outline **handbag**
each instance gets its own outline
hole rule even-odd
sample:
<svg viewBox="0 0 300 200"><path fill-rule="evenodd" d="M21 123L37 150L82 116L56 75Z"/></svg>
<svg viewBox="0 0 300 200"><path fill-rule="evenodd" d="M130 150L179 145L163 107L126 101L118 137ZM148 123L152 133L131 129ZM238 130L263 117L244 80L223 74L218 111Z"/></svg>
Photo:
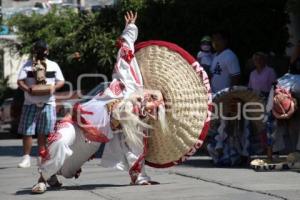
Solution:
<svg viewBox="0 0 300 200"><path fill-rule="evenodd" d="M34 65L32 66L35 80L36 80L36 84L30 87L30 94L34 96L38 96L49 95L53 93L55 88L54 89L54 85L49 84L45 84L47 83L46 79L46 75L47 67L46 62L45 62L41 60L38 60L32 64Z"/></svg>

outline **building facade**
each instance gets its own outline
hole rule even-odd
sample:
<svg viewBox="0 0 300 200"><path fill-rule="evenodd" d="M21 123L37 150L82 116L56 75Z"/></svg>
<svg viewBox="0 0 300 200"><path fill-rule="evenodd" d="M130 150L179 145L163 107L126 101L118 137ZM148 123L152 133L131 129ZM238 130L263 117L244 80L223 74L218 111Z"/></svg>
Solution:
<svg viewBox="0 0 300 200"><path fill-rule="evenodd" d="M17 81L18 73L20 68L24 63L28 59L29 55L22 55L17 51L15 47L19 44L15 35L0 35L0 73L2 77L0 78L8 78L8 86L13 89L17 89Z"/></svg>

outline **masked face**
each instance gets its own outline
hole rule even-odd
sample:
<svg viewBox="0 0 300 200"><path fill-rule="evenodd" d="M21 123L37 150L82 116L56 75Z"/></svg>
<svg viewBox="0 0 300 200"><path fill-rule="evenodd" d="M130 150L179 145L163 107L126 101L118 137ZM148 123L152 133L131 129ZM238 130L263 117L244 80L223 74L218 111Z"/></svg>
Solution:
<svg viewBox="0 0 300 200"><path fill-rule="evenodd" d="M36 59L37 60L42 60L46 58L48 54L48 49L40 48L35 48L34 51L34 56Z"/></svg>
<svg viewBox="0 0 300 200"><path fill-rule="evenodd" d="M148 117L149 117L154 120L157 120L158 116L158 110L159 106L163 104L163 101L162 96L159 96L155 94L148 94L144 95L144 98L137 98L136 103L134 107L134 112L143 118Z"/></svg>
<svg viewBox="0 0 300 200"><path fill-rule="evenodd" d="M211 45L207 44L202 44L200 47L202 51L206 52L210 52L211 50Z"/></svg>

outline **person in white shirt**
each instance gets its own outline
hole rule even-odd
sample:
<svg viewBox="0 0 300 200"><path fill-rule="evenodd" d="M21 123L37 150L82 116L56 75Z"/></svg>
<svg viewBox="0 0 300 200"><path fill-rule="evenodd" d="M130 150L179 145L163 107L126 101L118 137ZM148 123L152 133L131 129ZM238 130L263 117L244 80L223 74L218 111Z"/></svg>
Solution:
<svg viewBox="0 0 300 200"><path fill-rule="evenodd" d="M42 40L38 40L33 47L33 54L32 59L27 61L21 68L19 74L17 84L24 92L25 101L22 108L22 112L18 129L19 134L23 135L23 148L24 154L22 162L18 164L18 167L23 168L30 167L30 156L32 145L32 136L37 134L38 145L39 149L39 155L42 155L46 148L46 136L53 131L56 120L55 100L54 91L60 88L64 85L64 78L62 73L58 64L48 59L47 60L48 50L48 46L46 42ZM32 88L36 88L40 86L46 90L39 94ZM43 72L41 76L37 75L40 71Z"/></svg>
<svg viewBox="0 0 300 200"><path fill-rule="evenodd" d="M228 48L228 36L225 32L219 31L212 34L212 45L216 52L213 59L212 63L211 70L210 69L212 75L211 80L212 92L215 93L225 88L235 85L239 84L240 78L240 67L238 59L234 52Z"/></svg>
<svg viewBox="0 0 300 200"><path fill-rule="evenodd" d="M226 88L239 84L240 74L240 68L238 59L234 52L228 48L229 38L226 32L221 31L217 31L212 34L212 46L216 52L213 58L212 64L210 69L211 75L211 87L214 94ZM221 127L226 127L226 129L231 130L228 132L228 136L224 137L224 131L219 131L215 138L213 143L217 144L216 146L209 144L208 146L208 150L213 159L215 164L220 165L232 166L234 165L241 164L248 153L244 145L242 147L243 151L233 154L233 151L229 150L236 148L231 145L228 139L226 141L225 138L232 137L234 130L238 130L234 126L230 124L233 120L224 119L220 116ZM232 107L236 107L237 101L232 101ZM239 138L245 138L243 133ZM231 154L226 152L231 152Z"/></svg>

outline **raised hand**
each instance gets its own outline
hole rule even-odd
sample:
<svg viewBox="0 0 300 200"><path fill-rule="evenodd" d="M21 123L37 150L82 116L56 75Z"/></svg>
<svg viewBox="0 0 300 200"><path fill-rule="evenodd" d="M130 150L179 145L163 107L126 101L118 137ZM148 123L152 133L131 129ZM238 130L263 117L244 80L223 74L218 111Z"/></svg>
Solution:
<svg viewBox="0 0 300 200"><path fill-rule="evenodd" d="M133 23L134 24L137 18L137 12L134 13L131 11L127 12L126 13L124 16L126 24L126 26L131 23Z"/></svg>

